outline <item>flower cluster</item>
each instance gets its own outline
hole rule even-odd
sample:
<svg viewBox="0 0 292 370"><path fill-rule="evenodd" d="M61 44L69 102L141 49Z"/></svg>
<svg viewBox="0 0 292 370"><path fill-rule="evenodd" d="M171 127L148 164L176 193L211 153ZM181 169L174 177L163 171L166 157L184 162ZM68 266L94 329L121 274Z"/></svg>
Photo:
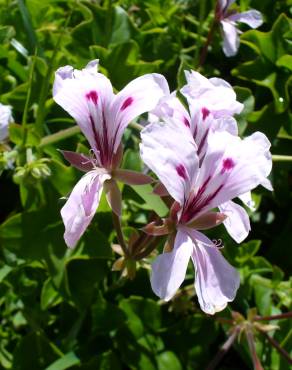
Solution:
<svg viewBox="0 0 292 370"><path fill-rule="evenodd" d="M209 229L223 223L231 237L239 243L246 238L251 228L246 210L233 199L238 198L248 207L253 208L250 191L260 184L272 191L271 185L267 177L271 170L270 142L262 133L257 132L242 140L238 135L237 125L234 115L241 112L243 105L236 100L236 94L227 82L218 78L207 79L195 71L186 72L186 84L180 91L188 104L183 104L169 88L165 78L158 74L148 74L131 81L119 94L114 94L110 81L97 71L98 61L92 61L81 71L68 66L60 68L56 73L53 93L55 101L67 111L76 121L91 146L91 155L87 155L65 151L64 156L71 164L85 173L72 191L61 212L65 228L64 238L69 247L74 247L90 223L98 207L102 190L106 193L108 203L117 217L121 217L121 195L116 181L132 185L146 184L155 181L151 176L120 168L123 151L121 141L124 130L132 120L145 112L149 112L149 123L141 132L140 154L143 161L157 177L154 193L161 197L166 196L173 201L168 218L161 220L162 224L150 223L143 230L150 235L167 235L164 252L155 259L152 265L151 284L154 292L166 301L172 298L184 280L189 261L193 261L196 270L195 287L199 303L204 312L211 314L221 310L235 297L239 284L239 276L236 270L226 261L216 243L207 238L201 231Z"/></svg>

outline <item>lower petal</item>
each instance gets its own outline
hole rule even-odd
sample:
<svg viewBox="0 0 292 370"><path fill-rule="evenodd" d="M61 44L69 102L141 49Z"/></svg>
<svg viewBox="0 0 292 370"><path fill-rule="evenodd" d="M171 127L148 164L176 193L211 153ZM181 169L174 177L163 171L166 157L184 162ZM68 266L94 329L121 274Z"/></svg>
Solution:
<svg viewBox="0 0 292 370"><path fill-rule="evenodd" d="M102 177L95 173L95 171L91 171L82 177L73 189L66 203L61 210L61 214L65 227L64 239L68 247L73 248L81 237L91 221L95 213L99 203L103 181L101 181Z"/></svg>
<svg viewBox="0 0 292 370"><path fill-rule="evenodd" d="M237 204L231 201L229 201L219 206L220 211L228 217L223 222L225 226L227 231L230 235L237 243L241 243L248 235L250 230L250 222L249 217L247 213L244 208Z"/></svg>
<svg viewBox="0 0 292 370"><path fill-rule="evenodd" d="M239 45L239 41L238 32L236 26L231 23L232 22L225 21L221 21L221 23L223 31L223 48L224 54L228 57L234 56L237 52Z"/></svg>
<svg viewBox="0 0 292 370"><path fill-rule="evenodd" d="M166 301L170 300L174 295L184 280L188 264L193 248L193 244L191 238L184 232L179 230L177 233L173 251L171 252L164 253L158 256L152 265L151 284L154 293L162 299Z"/></svg>
<svg viewBox="0 0 292 370"><path fill-rule="evenodd" d="M240 283L239 273L228 263L217 248L203 245L199 242L195 242L196 246L193 250L192 257L196 270L195 288L200 306L203 311L208 314L214 314L224 309L229 301L233 301Z"/></svg>

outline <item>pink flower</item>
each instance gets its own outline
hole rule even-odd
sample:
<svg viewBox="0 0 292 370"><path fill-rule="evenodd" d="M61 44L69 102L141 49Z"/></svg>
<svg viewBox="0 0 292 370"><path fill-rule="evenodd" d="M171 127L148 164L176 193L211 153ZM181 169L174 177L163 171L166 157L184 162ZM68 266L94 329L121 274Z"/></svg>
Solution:
<svg viewBox="0 0 292 370"><path fill-rule="evenodd" d="M239 36L240 32L237 28L237 22L245 23L254 29L259 27L263 22L262 16L260 12L254 9L240 13L233 11L229 10L230 5L236 0L218 0L217 4L216 13L216 19L221 23L223 35L223 50L224 54L228 57L233 56L237 53L239 46Z"/></svg>
<svg viewBox="0 0 292 370"><path fill-rule="evenodd" d="M228 202L232 199L248 192L260 184L268 182L266 178L271 170L271 156L269 152L269 143L265 135L258 132L243 140L226 132L216 132L208 137L208 146L204 157L201 163L197 154L197 147L187 128L181 125L179 130L177 121L173 119L163 123L152 123L142 131L141 156L144 161L154 172L178 205L173 207L177 211L172 213L173 226L175 238L172 250L157 257L152 266L151 283L153 291L161 298L167 301L171 299L183 281L185 276L190 257L196 269L195 287L200 305L203 311L212 314L223 309L229 301L234 300L239 284L239 277L237 272L224 258L214 243L199 231L217 226L227 218L232 218L232 214L212 211ZM237 233L236 226L231 220L230 227L233 233Z"/></svg>
<svg viewBox="0 0 292 370"><path fill-rule="evenodd" d="M70 152L63 152L64 156L74 166L86 173L75 186L61 212L65 228L64 238L69 247L74 247L77 242L84 232L91 221L99 204L102 188L105 188L108 200L114 212L119 215L121 211L121 202L119 189L114 179L133 184L139 184L152 182L150 177L130 171L120 170L118 168L122 158L122 150L121 141L124 130L131 121L139 115L153 109L163 95L166 83L163 76L156 74L147 74L132 81L121 91L115 95L109 79L97 71L98 61L94 60L89 63L84 70L75 70L70 66L61 67L56 72L53 90L54 100L74 118L91 146L92 156L89 157L81 154Z"/></svg>
<svg viewBox="0 0 292 370"><path fill-rule="evenodd" d="M169 94L162 98L160 102L153 112L158 118L152 120L175 118L179 126L184 126L188 128L197 146L197 154L201 162L204 156L207 149L208 137L215 132L225 131L236 136L238 135L237 122L232 116L241 112L243 105L236 100L236 95L233 89L225 80L218 78L212 78L208 79L197 72L193 71L189 72L185 71L187 83L180 91L187 99L189 110L176 98L175 93ZM247 237L250 230L250 226L248 214L243 207L231 201L229 201L219 206L219 209L230 216L223 222L229 233L236 242L240 243ZM253 202L251 198L251 192L244 194L238 195L242 202L252 210L254 210ZM155 189L156 193L162 195L168 194L161 186ZM265 181L262 185L272 190L270 184Z"/></svg>

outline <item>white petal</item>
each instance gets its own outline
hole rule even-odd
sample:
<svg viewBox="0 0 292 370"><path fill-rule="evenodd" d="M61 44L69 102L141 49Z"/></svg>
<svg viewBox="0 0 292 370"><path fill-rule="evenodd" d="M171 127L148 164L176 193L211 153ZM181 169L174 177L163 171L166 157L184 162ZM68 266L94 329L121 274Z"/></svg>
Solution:
<svg viewBox="0 0 292 370"><path fill-rule="evenodd" d="M239 198L251 211L255 211L255 203L252 199L252 196L250 191L240 195Z"/></svg>
<svg viewBox="0 0 292 370"><path fill-rule="evenodd" d="M250 222L249 217L247 213L244 208L237 204L231 201L227 202L219 206L220 211L228 217L223 222L227 230L230 235L237 243L241 243L248 235L250 230Z"/></svg>
<svg viewBox="0 0 292 370"><path fill-rule="evenodd" d="M129 123L135 118L141 114L152 110L155 108L159 101L164 95L169 93L169 90L167 82L163 76L158 74L147 74L137 78L132 81L122 90L116 95L111 107L112 114L115 122L116 140L114 150L116 150L121 140L122 134Z"/></svg>
<svg viewBox="0 0 292 370"><path fill-rule="evenodd" d="M226 116L232 116L241 112L243 108L243 104L239 103L236 99L236 95L230 84L224 80L219 78L212 78L208 79L197 72L193 71L189 72L185 71L187 83L181 90L181 92L187 99L190 106L190 110L194 109L193 106L197 109L207 108L208 111L212 114L214 118L218 118Z"/></svg>
<svg viewBox="0 0 292 370"><path fill-rule="evenodd" d="M222 20L221 22L223 33L223 51L226 56L229 57L236 55L237 52L239 47L239 39L238 32L236 27L233 23L226 20Z"/></svg>
<svg viewBox="0 0 292 370"><path fill-rule="evenodd" d="M12 114L12 110L11 106L7 105L4 105L0 103L0 142L5 140L8 138L9 132L9 124L14 121L13 120Z"/></svg>
<svg viewBox="0 0 292 370"><path fill-rule="evenodd" d="M174 295L184 280L188 264L193 248L193 244L191 238L187 234L182 231L178 230L173 251L161 254L155 260L152 265L151 284L154 293L162 299L166 301L170 300Z"/></svg>
<svg viewBox="0 0 292 370"><path fill-rule="evenodd" d="M53 99L74 118L93 149L95 149L97 152L102 150L103 145L98 144L98 141L108 144L109 140L113 136L112 127L112 121L108 113L108 109L114 97L110 81L103 75L96 72L97 61L92 61L82 71L74 70L69 66L63 67L58 69L55 75L55 79L53 91Z"/></svg>
<svg viewBox="0 0 292 370"><path fill-rule="evenodd" d="M73 248L81 237L91 221L95 213L99 203L103 182L110 176L104 175L99 176L95 171L90 171L80 179L73 189L66 203L61 210L62 217L65 227L64 239L69 248Z"/></svg>
<svg viewBox="0 0 292 370"><path fill-rule="evenodd" d="M245 23L246 24L255 29L262 25L263 21L262 14L258 11L253 9L241 13L237 13L233 15L228 16L228 19L232 21Z"/></svg>
<svg viewBox="0 0 292 370"><path fill-rule="evenodd" d="M173 198L182 205L184 201L188 196L196 179L198 168L198 158L196 152L196 146L188 129L176 121L172 120L168 120L164 123L154 123L147 126L141 133L142 141L140 145L141 156L146 165L155 173Z"/></svg>
<svg viewBox="0 0 292 370"><path fill-rule="evenodd" d="M153 119L148 122L154 122L158 120L159 117L161 119L174 118L181 122L181 123L187 127L191 125L189 113L181 102L176 96L176 92L167 95L161 99L159 103L156 107L151 113L151 115L155 115L157 117L156 120Z"/></svg>
<svg viewBox="0 0 292 370"><path fill-rule="evenodd" d="M247 192L262 184L266 184L272 165L271 153L269 151L270 143L264 134L257 132L243 140L226 132L216 132L208 136L208 150L202 163L197 183L198 187L205 182L207 178L210 178L205 191L205 195L215 194L209 202L209 207L215 207Z"/></svg>
<svg viewBox="0 0 292 370"><path fill-rule="evenodd" d="M193 241L197 244L193 250L192 259L196 269L195 288L200 306L203 311L208 314L214 314L224 309L229 301L233 301L240 283L239 273L230 265L215 246L211 247L195 241L195 235Z"/></svg>

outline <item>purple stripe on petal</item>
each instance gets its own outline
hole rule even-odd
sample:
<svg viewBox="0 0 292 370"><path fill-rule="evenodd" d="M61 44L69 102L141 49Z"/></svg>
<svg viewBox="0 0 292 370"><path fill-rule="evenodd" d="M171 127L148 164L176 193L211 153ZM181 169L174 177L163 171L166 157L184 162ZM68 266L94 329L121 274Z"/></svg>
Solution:
<svg viewBox="0 0 292 370"><path fill-rule="evenodd" d="M132 97L128 97L123 103L120 109L122 111L124 110L132 104L134 100Z"/></svg>
<svg viewBox="0 0 292 370"><path fill-rule="evenodd" d="M187 179L187 173L185 168L183 164L180 164L177 166L176 167L177 174L185 180Z"/></svg>
<svg viewBox="0 0 292 370"><path fill-rule="evenodd" d="M86 94L86 98L88 101L92 101L96 106L98 102L98 93L94 90L93 90L91 91Z"/></svg>
<svg viewBox="0 0 292 370"><path fill-rule="evenodd" d="M190 124L189 120L185 117L183 117L183 123L184 123L186 127L190 128Z"/></svg>
<svg viewBox="0 0 292 370"><path fill-rule="evenodd" d="M203 107L201 111L202 112L203 120L204 120L209 116L210 112L206 107Z"/></svg>

